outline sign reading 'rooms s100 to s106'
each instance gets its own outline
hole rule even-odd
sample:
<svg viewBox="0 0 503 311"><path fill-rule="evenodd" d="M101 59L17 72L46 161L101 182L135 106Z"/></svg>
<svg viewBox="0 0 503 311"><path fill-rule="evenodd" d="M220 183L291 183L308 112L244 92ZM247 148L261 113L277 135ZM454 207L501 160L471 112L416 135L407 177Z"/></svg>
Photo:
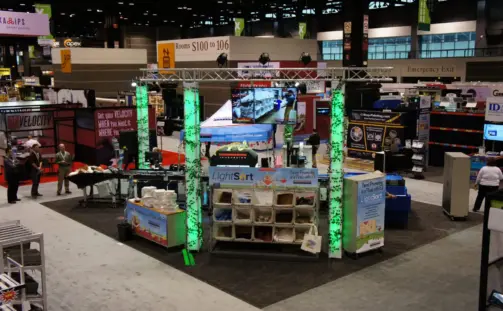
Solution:
<svg viewBox="0 0 503 311"><path fill-rule="evenodd" d="M230 37L212 37L210 38L186 39L181 40L159 41L156 43L159 45L170 43L174 44L176 62L195 61L215 61L221 53L229 53L230 49Z"/></svg>

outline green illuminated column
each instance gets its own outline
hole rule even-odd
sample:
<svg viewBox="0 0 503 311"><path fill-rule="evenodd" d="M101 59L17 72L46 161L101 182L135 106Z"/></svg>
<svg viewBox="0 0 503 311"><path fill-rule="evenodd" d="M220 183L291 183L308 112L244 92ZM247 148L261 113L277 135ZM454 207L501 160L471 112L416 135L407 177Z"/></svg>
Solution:
<svg viewBox="0 0 503 311"><path fill-rule="evenodd" d="M199 92L197 83L184 83L184 112L185 120L184 127L185 133L184 140L185 146L186 168L185 173L187 205L187 248L191 251L196 251L200 250L203 241L202 228L202 216L200 194L201 155L200 152L200 131Z"/></svg>
<svg viewBox="0 0 503 311"><path fill-rule="evenodd" d="M148 103L148 93L146 85L138 85L136 88L136 95L137 117L138 148L138 169L149 169L149 164L145 162L145 152L150 151L149 140L149 126Z"/></svg>
<svg viewBox="0 0 503 311"><path fill-rule="evenodd" d="M343 152L344 146L344 96L343 91L337 88L332 91L332 101L330 115L331 119L330 134L330 141L329 145L330 151L329 186L329 258L342 258L342 226L343 214L342 216L343 178L344 174L343 167L344 156ZM334 81L331 85L338 85Z"/></svg>

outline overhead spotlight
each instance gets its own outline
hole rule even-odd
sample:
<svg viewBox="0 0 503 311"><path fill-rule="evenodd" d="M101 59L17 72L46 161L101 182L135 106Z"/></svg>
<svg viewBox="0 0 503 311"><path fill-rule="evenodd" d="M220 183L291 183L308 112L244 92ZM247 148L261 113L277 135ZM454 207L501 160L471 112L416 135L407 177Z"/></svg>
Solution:
<svg viewBox="0 0 503 311"><path fill-rule="evenodd" d="M227 53L222 53L217 57L217 61L216 59L219 68L223 67L227 64L227 60L228 56Z"/></svg>
<svg viewBox="0 0 503 311"><path fill-rule="evenodd" d="M300 57L300 61L306 66L310 63L312 59L309 53L305 52L303 52Z"/></svg>
<svg viewBox="0 0 503 311"><path fill-rule="evenodd" d="M262 63L260 64L265 65L270 62L270 58L268 53L264 52L260 55L259 59L259 63Z"/></svg>
<svg viewBox="0 0 503 311"><path fill-rule="evenodd" d="M132 87L137 87L137 83L133 81L131 84Z"/></svg>

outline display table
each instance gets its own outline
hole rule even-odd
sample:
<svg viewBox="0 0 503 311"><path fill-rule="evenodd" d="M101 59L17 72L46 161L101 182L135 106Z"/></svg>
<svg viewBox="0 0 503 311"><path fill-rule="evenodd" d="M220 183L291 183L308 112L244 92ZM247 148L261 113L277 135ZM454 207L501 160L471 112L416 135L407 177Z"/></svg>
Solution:
<svg viewBox="0 0 503 311"><path fill-rule="evenodd" d="M168 248L185 244L186 240L186 212L180 209L173 211L163 209L149 208L144 206L139 202L134 202L134 200L129 200L126 205L125 214L125 218L132 228L133 233L146 239Z"/></svg>

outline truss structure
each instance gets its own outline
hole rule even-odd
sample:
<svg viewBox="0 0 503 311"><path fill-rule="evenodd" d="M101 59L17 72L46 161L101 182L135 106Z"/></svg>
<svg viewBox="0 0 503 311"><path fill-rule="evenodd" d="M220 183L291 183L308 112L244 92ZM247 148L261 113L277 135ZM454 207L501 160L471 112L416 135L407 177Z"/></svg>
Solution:
<svg viewBox="0 0 503 311"><path fill-rule="evenodd" d="M328 81L337 80L347 82L353 82L390 81L389 75L393 67L333 67L324 69L314 68L185 68L181 69L177 68L161 69L142 69L143 76L136 80L143 83L162 82L218 82L227 81L231 82L250 81L268 81L277 82L300 81Z"/></svg>

